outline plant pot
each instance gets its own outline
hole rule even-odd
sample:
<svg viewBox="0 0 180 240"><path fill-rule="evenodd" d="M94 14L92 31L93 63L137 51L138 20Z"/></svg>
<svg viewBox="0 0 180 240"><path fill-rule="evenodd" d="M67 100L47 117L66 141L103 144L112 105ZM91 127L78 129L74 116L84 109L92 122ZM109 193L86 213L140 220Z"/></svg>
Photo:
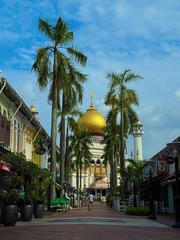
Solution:
<svg viewBox="0 0 180 240"><path fill-rule="evenodd" d="M33 210L33 205L29 204L30 205L25 205L21 206L20 212L21 216L21 220L24 221L31 221L32 220Z"/></svg>
<svg viewBox="0 0 180 240"><path fill-rule="evenodd" d="M3 206L2 211L2 221L5 226L12 226L16 225L16 224L18 217L18 213L17 206L15 205L5 205L7 206Z"/></svg>
<svg viewBox="0 0 180 240"><path fill-rule="evenodd" d="M34 209L34 214L35 218L42 218L44 214L44 205L42 204L35 204L34 207L33 211Z"/></svg>

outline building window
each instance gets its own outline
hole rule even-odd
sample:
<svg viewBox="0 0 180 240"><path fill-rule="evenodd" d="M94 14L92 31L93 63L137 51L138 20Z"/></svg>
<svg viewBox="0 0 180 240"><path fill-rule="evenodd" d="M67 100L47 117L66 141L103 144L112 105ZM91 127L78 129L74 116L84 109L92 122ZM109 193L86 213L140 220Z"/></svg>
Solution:
<svg viewBox="0 0 180 240"><path fill-rule="evenodd" d="M94 160L92 158L91 162L92 166L94 164Z"/></svg>
<svg viewBox="0 0 180 240"><path fill-rule="evenodd" d="M3 115L6 116L7 114L6 110L4 109L3 111Z"/></svg>
<svg viewBox="0 0 180 240"><path fill-rule="evenodd" d="M97 165L101 164L101 162L99 158L96 162Z"/></svg>

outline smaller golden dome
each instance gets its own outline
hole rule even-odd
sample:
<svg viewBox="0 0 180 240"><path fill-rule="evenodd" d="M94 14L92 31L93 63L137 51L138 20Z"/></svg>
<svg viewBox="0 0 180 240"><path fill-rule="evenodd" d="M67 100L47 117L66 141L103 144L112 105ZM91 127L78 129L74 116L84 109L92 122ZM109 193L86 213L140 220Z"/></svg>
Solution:
<svg viewBox="0 0 180 240"><path fill-rule="evenodd" d="M87 130L91 133L103 133L106 126L106 121L104 117L101 113L97 111L91 103L91 105L89 109L82 115L78 121L78 125L82 128L88 129Z"/></svg>
<svg viewBox="0 0 180 240"><path fill-rule="evenodd" d="M30 107L30 111L34 114L37 114L38 113L34 104L33 103Z"/></svg>

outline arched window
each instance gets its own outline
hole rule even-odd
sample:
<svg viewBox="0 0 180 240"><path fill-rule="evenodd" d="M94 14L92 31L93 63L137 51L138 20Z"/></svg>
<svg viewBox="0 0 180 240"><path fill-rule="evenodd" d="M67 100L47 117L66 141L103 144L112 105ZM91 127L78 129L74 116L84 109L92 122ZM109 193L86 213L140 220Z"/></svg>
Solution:
<svg viewBox="0 0 180 240"><path fill-rule="evenodd" d="M17 128L18 135L20 135L21 129L21 124L19 122Z"/></svg>
<svg viewBox="0 0 180 240"><path fill-rule="evenodd" d="M99 164L97 165L101 164L101 162L99 158L96 162L96 164Z"/></svg>
<svg viewBox="0 0 180 240"><path fill-rule="evenodd" d="M91 163L92 164L94 164L94 160L92 158Z"/></svg>
<svg viewBox="0 0 180 240"><path fill-rule="evenodd" d="M7 113L5 109L3 110L3 114L5 117Z"/></svg>
<svg viewBox="0 0 180 240"><path fill-rule="evenodd" d="M17 122L15 118L14 121L14 129L17 129Z"/></svg>

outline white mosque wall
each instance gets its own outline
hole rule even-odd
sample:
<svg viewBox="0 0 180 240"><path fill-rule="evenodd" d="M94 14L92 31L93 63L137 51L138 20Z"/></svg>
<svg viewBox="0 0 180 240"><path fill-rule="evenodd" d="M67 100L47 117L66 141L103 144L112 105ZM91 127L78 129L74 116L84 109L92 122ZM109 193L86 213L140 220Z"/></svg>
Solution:
<svg viewBox="0 0 180 240"><path fill-rule="evenodd" d="M95 163L91 163L91 168L92 166L95 168L101 166L102 166L104 160L102 157L104 153L104 150L105 144L104 144L101 142L99 142L93 141L91 146L90 147L90 151L92 155L91 160ZM94 182L96 179L96 177L94 173L90 173L90 168L88 168L86 172L83 174L82 175L82 181L81 185L83 190L84 186L86 188L88 188L92 182ZM110 166L107 166L106 171L106 172L104 175L104 179L108 181L109 183L110 175ZM74 187L76 187L76 173L74 172L71 176L71 185ZM97 162L98 160L99 164Z"/></svg>

